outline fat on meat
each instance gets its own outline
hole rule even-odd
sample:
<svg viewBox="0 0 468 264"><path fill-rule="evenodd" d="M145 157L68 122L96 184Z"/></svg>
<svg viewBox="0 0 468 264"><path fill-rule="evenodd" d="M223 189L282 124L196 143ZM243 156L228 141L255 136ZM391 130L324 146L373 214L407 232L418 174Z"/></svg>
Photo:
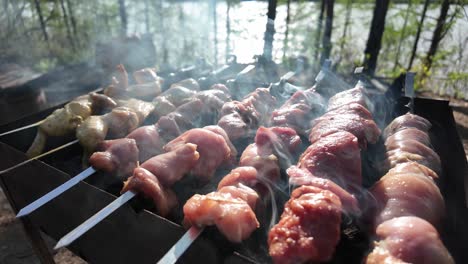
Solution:
<svg viewBox="0 0 468 264"><path fill-rule="evenodd" d="M429 222L417 217L408 216L406 217L398 217L384 222L377 227L377 240L374 244L374 250L366 257L365 264L396 263L431 264L451 264L455 263L452 257L448 251L444 246L437 231Z"/></svg>
<svg viewBox="0 0 468 264"><path fill-rule="evenodd" d="M339 197L342 204L345 212L348 213L356 214L356 215L360 214L359 203L355 196L351 194L332 181L328 179L315 177L308 170L301 169L296 166L292 166L286 170L289 177L289 184L293 186L311 186L330 191Z"/></svg>
<svg viewBox="0 0 468 264"><path fill-rule="evenodd" d="M423 132L428 133L432 125L431 124L428 120L420 116L414 114L408 113L406 114L398 117L393 120L385 129L383 133L383 136L385 139L394 134L395 132L409 128L414 128L422 131Z"/></svg>
<svg viewBox="0 0 468 264"><path fill-rule="evenodd" d="M438 155L435 151L423 144L418 141L411 139L407 139L407 140L388 143L385 144L387 149L386 156L386 160L384 164L384 172L398 164L407 162L412 161L419 163L429 168L438 174L440 174L442 170L440 157Z"/></svg>
<svg viewBox="0 0 468 264"><path fill-rule="evenodd" d="M223 136L206 129L200 128L196 128L187 131L178 137L168 143L163 147L165 151L169 151L177 149L181 145L188 143L196 144L200 157L191 171L192 174L202 181L208 181L214 174L217 168L222 164L231 159L231 149Z"/></svg>
<svg viewBox="0 0 468 264"><path fill-rule="evenodd" d="M197 194L191 197L184 205L183 210L185 217L184 222L190 225L201 227L206 226L215 225L222 234L230 241L238 243L247 238L259 227L259 223L253 210L247 201L243 200L244 195L238 192L244 191L237 188L231 188L234 186L222 187L218 192L212 192L206 195L201 195Z"/></svg>
<svg viewBox="0 0 468 264"><path fill-rule="evenodd" d="M352 134L348 132L342 131L321 138L307 148L305 152L300 156L297 167L307 170L315 177L328 179L336 183L346 190L353 192L361 188L362 183L361 160L360 150L358 144L358 139Z"/></svg>
<svg viewBox="0 0 468 264"><path fill-rule="evenodd" d="M155 175L164 186L170 186L181 179L185 175L189 173L195 166L200 158L200 154L198 151L198 146L190 143L184 143L174 149L149 159L140 166L142 168Z"/></svg>
<svg viewBox="0 0 468 264"><path fill-rule="evenodd" d="M100 143L97 148L99 151L93 153L89 160L90 165L94 167L95 169L104 171L110 173L115 173L118 177L122 177L131 175L134 169L138 166L139 150L134 139L122 138L123 139L107 140Z"/></svg>
<svg viewBox="0 0 468 264"><path fill-rule="evenodd" d="M333 255L340 238L340 230L342 206L341 202L338 196L327 190L322 189L310 186L301 186L293 191L290 199L286 204L280 220L270 231L268 237L269 253L274 263L301 263L310 262L315 263L329 261Z"/></svg>
<svg viewBox="0 0 468 264"><path fill-rule="evenodd" d="M404 216L414 216L422 218L434 225L438 226L445 214L445 207L444 200L439 189L431 178L420 174L410 173L401 173L397 174L390 172L377 181L370 190L376 202L375 223L377 225L393 218Z"/></svg>

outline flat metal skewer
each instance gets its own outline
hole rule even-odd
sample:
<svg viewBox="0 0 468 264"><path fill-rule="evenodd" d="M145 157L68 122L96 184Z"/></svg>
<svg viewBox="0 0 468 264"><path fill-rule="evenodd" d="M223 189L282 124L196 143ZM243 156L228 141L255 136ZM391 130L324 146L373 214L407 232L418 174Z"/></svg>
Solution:
<svg viewBox="0 0 468 264"><path fill-rule="evenodd" d="M42 121L39 121L35 123L21 127L8 131L1 133L0 132L0 137L17 132L30 128L35 127L41 124L44 120L40 120Z"/></svg>
<svg viewBox="0 0 468 264"><path fill-rule="evenodd" d="M78 143L78 140L75 140L70 142L56 148L48 151L39 155L24 161L17 164L7 169L0 171L0 175L8 172L26 164L30 162L48 155L60 150L68 147L77 143Z"/></svg>
<svg viewBox="0 0 468 264"><path fill-rule="evenodd" d="M192 226L168 251L157 263L160 264L172 264L177 262L177 261L190 246L198 237L202 232L203 232L204 228L198 228L194 226Z"/></svg>
<svg viewBox="0 0 468 264"><path fill-rule="evenodd" d="M134 197L137 194L131 191L127 191L111 203L88 219L59 240L54 248L55 250L67 246L80 237L89 230L117 209Z"/></svg>
<svg viewBox="0 0 468 264"><path fill-rule="evenodd" d="M63 193L81 181L85 179L96 172L96 171L93 167L89 167L77 175L56 188L49 192L45 195L28 205L20 210L16 216L16 218L22 217L31 213L45 204Z"/></svg>

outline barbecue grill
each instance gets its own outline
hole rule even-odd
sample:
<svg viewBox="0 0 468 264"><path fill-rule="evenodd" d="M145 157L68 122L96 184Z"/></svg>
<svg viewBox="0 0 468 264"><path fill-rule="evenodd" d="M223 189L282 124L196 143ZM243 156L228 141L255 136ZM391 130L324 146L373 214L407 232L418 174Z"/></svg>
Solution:
<svg viewBox="0 0 468 264"><path fill-rule="evenodd" d="M140 203L135 202L123 206L106 219L72 244L69 249L90 263L154 263L164 255L167 251L186 231L183 227L142 208ZM432 124L431 137L435 150L441 157L444 174L440 176L439 186L446 202L447 214L441 232L442 239L458 264L468 259L468 229L466 225L468 218L466 182L468 174L468 167L463 148L457 133L452 111L447 101L417 98L414 101L414 113L427 118ZM44 263L54 263L41 236L40 231L57 240L115 199L118 188L113 185L116 180L100 172L89 178L86 183L82 182L22 220L34 248ZM0 175L0 183L15 212L67 180L81 171L81 148L75 145ZM260 244L266 245L264 241L248 241L241 246L231 244L219 238L216 232L207 231L201 235L180 259L179 263L196 263L202 261L208 263L249 263L264 262L267 257L259 257L256 251L262 251ZM35 127L0 138L0 171L27 159L24 153L34 137ZM368 239L358 231L353 234L344 234L332 263L360 263L368 247L362 245L368 243ZM22 117L14 114L10 117L12 121L0 127L0 133L5 131L41 120L62 104ZM387 123L394 117L407 111L408 98L403 97L398 99L394 106L393 116L387 116ZM49 147L58 146L74 139L72 138L57 138L48 142ZM373 96L384 98L384 94L378 94ZM15 104L7 105L15 110Z"/></svg>

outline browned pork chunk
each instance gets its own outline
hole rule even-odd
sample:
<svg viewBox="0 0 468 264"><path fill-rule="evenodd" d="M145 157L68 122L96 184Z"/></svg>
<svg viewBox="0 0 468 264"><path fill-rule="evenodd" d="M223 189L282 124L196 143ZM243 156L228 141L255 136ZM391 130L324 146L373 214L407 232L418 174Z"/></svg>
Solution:
<svg viewBox="0 0 468 264"><path fill-rule="evenodd" d="M436 229L428 222L420 218L408 216L410 217L399 217L384 222L377 227L377 241L375 243L375 247L371 253L367 256L366 264L395 263L430 264L451 264L455 263L450 254L444 246Z"/></svg>
<svg viewBox="0 0 468 264"><path fill-rule="evenodd" d="M396 133L398 131L403 130L409 128L415 128L427 134L429 130L431 127L431 123L423 117L409 113L406 114L399 117L398 117L391 122L385 129L383 133L383 136L385 139Z"/></svg>
<svg viewBox="0 0 468 264"><path fill-rule="evenodd" d="M365 88L361 86L357 86L357 87L338 93L329 99L327 112L328 111L353 103L356 103L361 105L367 109L371 106L371 104L366 92Z"/></svg>
<svg viewBox="0 0 468 264"><path fill-rule="evenodd" d="M339 197L329 191L310 186L302 186L292 192L291 198L286 204L280 220L271 230L268 237L269 253L272 258L274 263L285 263L324 262L330 260L340 239L340 230L342 206Z"/></svg>

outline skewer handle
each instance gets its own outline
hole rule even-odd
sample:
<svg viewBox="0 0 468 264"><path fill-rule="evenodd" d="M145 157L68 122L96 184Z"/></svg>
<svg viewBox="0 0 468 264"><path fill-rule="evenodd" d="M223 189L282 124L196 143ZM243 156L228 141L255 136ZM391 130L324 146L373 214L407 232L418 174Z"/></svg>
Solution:
<svg viewBox="0 0 468 264"><path fill-rule="evenodd" d="M62 247L66 247L67 246L77 239L116 210L126 203L136 195L133 191L127 191L111 203L101 210L95 214L90 218L77 227L59 240L54 249L58 249Z"/></svg>
<svg viewBox="0 0 468 264"><path fill-rule="evenodd" d="M16 216L17 218L22 217L31 213L42 206L63 193L81 181L85 179L97 171L92 167L90 167L85 170L48 193L30 204L20 210Z"/></svg>
<svg viewBox="0 0 468 264"><path fill-rule="evenodd" d="M173 264L177 262L177 261L190 246L198 237L202 232L203 232L204 228L198 228L194 226L192 226L168 251L157 263L160 264Z"/></svg>

